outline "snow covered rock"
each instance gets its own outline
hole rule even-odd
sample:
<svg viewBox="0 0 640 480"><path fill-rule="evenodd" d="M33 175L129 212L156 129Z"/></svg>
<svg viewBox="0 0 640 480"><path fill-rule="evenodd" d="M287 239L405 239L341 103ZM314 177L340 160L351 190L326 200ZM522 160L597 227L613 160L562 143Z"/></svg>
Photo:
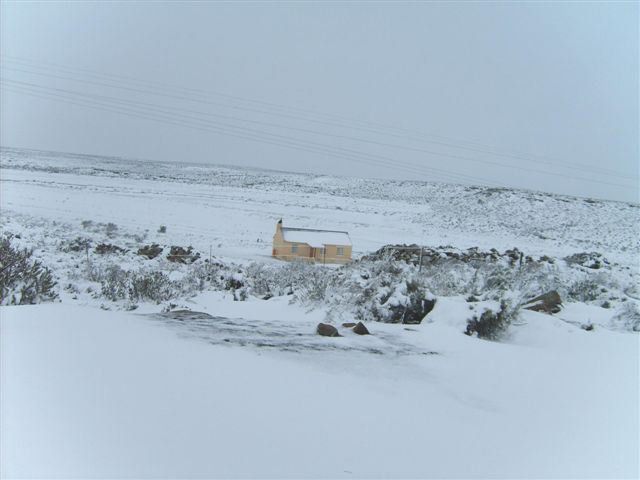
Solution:
<svg viewBox="0 0 640 480"><path fill-rule="evenodd" d="M153 259L162 253L163 250L164 249L155 243L150 245L146 245L138 249L137 254L143 256L147 257L149 259Z"/></svg>
<svg viewBox="0 0 640 480"><path fill-rule="evenodd" d="M178 246L171 246L170 252L167 256L167 260L171 262L180 263L192 263L200 258L200 252L194 252L192 247L190 246L186 249L182 247Z"/></svg>
<svg viewBox="0 0 640 480"><path fill-rule="evenodd" d="M366 327L362 322L358 322L353 328L352 331L357 334L360 335L369 335L370 333Z"/></svg>
<svg viewBox="0 0 640 480"><path fill-rule="evenodd" d="M553 290L534 298L525 304L523 308L534 311L551 314L558 313L561 309L562 301L560 296L557 291Z"/></svg>
<svg viewBox="0 0 640 480"><path fill-rule="evenodd" d="M316 330L318 334L322 336L337 337L341 336L338 331L337 328L332 325L323 323L319 323Z"/></svg>
<svg viewBox="0 0 640 480"><path fill-rule="evenodd" d="M578 253L565 257L565 261L570 264L576 264L589 269L599 269L609 265L611 263L598 252L581 252L583 253Z"/></svg>

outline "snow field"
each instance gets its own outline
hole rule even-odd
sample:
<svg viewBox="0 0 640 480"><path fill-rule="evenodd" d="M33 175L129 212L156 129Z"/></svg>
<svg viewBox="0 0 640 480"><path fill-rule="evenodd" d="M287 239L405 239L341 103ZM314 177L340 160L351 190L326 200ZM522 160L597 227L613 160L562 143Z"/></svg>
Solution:
<svg viewBox="0 0 640 480"><path fill-rule="evenodd" d="M2 148L0 194L2 231L20 235L15 244L34 249L34 256L52 269L59 282L61 303L0 308L0 473L3 477L376 478L639 478L639 335L608 330L619 306L636 301L640 239L640 209L635 205L526 192L451 185L335 178L200 165L163 164ZM185 280L193 266L173 264L162 258L147 260L134 252L143 244L193 246L200 254L236 264L270 263L271 239L279 217L289 226L348 230L357 256L394 242L504 250L515 246L530 255L560 257L583 251L598 251L617 266L597 271L608 278L613 307L568 302L554 317L524 310L501 344L463 335L468 317L495 301L482 300L473 312L464 296L438 296L436 306L420 325L366 324L373 335L361 337L340 326L341 339L315 335L316 324L331 315L337 325L343 319L325 305L298 304L288 295L234 302L234 293L207 290L170 301L175 307L212 315L197 321L180 321L161 314L170 304L111 302L100 295L100 284L87 278L86 268L162 269L172 281ZM77 236L130 249L128 254L101 255L62 251ZM577 280L585 271L571 270ZM108 235L108 222L118 227Z"/></svg>
<svg viewBox="0 0 640 480"><path fill-rule="evenodd" d="M638 345L636 336L601 331L597 336L533 312L517 344L498 344L465 337L439 317L410 333L441 355L403 358L374 357L364 354L293 354L225 347L184 339L138 315L60 304L2 308L2 438L3 476L70 477L313 477L318 478L469 477L623 478L638 475L638 362ZM531 345L527 337L541 331L552 338L563 337L563 344ZM217 307L219 300L209 299L209 311ZM254 317L261 318L255 304Z"/></svg>

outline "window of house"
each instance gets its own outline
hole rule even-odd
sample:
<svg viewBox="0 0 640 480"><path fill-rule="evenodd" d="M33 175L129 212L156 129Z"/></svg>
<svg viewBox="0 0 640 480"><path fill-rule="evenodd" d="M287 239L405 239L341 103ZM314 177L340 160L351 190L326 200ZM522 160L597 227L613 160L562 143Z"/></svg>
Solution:
<svg viewBox="0 0 640 480"><path fill-rule="evenodd" d="M297 253L298 251L298 245L294 243L291 248L292 253Z"/></svg>
<svg viewBox="0 0 640 480"><path fill-rule="evenodd" d="M337 256L343 256L344 254L344 247L337 247Z"/></svg>

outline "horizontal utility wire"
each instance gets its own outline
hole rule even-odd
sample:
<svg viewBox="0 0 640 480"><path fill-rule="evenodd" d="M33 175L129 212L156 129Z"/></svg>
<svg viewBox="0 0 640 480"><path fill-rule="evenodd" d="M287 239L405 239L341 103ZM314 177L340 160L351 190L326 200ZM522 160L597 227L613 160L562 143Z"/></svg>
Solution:
<svg viewBox="0 0 640 480"><path fill-rule="evenodd" d="M283 128L289 130L327 136L349 140L354 140L354 138L335 134L329 134L312 130L267 122L248 120L217 114L175 107L166 107L151 103L120 99L108 96L79 92L70 90L44 86L28 82L23 82L4 78L2 81L32 88L48 91L58 92L67 95L72 95L92 99L98 98L100 100L128 105L135 104L141 105L148 109L159 110L163 113L176 115L176 111L184 111L202 116L211 116L238 121L254 123L270 127ZM445 153L405 147L410 150L437 156L469 161L480 161L484 163L526 171L556 177L560 176L574 180L579 180L599 184L611 185L626 188L635 188L631 186L573 175L569 176L556 172L551 172L524 167L515 167L487 160L481 160ZM221 122L208 122L215 125L235 129L239 129L254 133L270 135L290 140L293 138ZM357 150L335 147L308 140L302 140L313 145L330 148L336 148L356 154L363 154ZM407 166L412 167L416 165L379 155L366 154L371 157L376 157L386 161L393 161L403 163ZM383 142L364 139L356 139L362 142L382 146L394 146ZM204 120L188 115L178 114L184 118L200 121ZM470 176L466 176L475 179L479 179L483 182L489 182L489 180ZM459 175L465 175L454 172L450 172Z"/></svg>
<svg viewBox="0 0 640 480"><path fill-rule="evenodd" d="M152 103L129 100L125 100L107 96L95 94L89 94L70 90L44 86L28 82L23 82L4 78L5 82L42 89L46 89L67 94L75 95L93 99L96 98L126 104L124 105L135 104L154 109L163 108L166 113L166 108L170 108L172 112L179 111L191 113L202 116L207 116L221 118L236 121L252 123L269 127L282 128L289 130L318 135L349 140L354 140L365 143L381 146L395 146L399 148L437 156L472 161L476 159L451 154L389 144L372 140L355 138L341 135L322 132L318 132L313 130L268 122L244 119L231 116L200 111L178 107L167 107ZM596 183L603 183L602 181L576 176L570 176L552 172L524 167L516 167L486 160L477 160L484 163L537 173L550 176L565 176L572 179ZM607 184L628 187L625 185L614 183Z"/></svg>
<svg viewBox="0 0 640 480"><path fill-rule="evenodd" d="M319 148L306 145L302 142L292 141L274 140L263 136L244 134L227 130L196 122L175 121L174 116L164 115L152 115L146 112L129 108L96 102L84 101L50 93L35 92L24 88L2 84L2 89L6 91L59 102L111 112L126 116L151 120L161 123L196 129L202 131L222 134L255 142L264 143L317 154L325 154L332 157L350 160L364 164L396 169L424 176L430 179L435 178L443 181L466 182L484 182L490 185L503 186L490 180L478 178L434 168L425 169L418 166L410 167L400 164L390 164L376 159L364 154L348 154L326 148Z"/></svg>
<svg viewBox="0 0 640 480"><path fill-rule="evenodd" d="M538 155L526 154L522 152L509 153L504 151L496 151L496 147L491 146L475 141L457 139L440 135L428 134L395 126L347 118L338 115L312 111L296 107L242 97L214 91L190 88L138 79L126 76L94 71L82 68L65 66L55 63L43 61L36 61L22 57L4 56L7 61L20 64L26 64L32 67L63 70L73 73L78 72L95 77L109 77L139 84L153 85L161 89L195 93L200 95L209 96L213 95L245 102L258 104L292 111L296 111L322 117L336 119L347 122L406 133L400 138L405 138L405 135L417 135L423 139L436 138L447 140L458 144L431 141L428 143L434 143L481 152L493 155L515 158L531 162L542 163L555 166L562 163L574 167L593 170L602 174L608 171L612 175L628 178L628 176L602 167L596 167ZM382 134L391 135L387 132L375 131ZM490 150L477 150L478 146ZM351 128L356 128L348 125L341 126ZM468 148L473 145L477 148ZM461 145L466 143L466 147Z"/></svg>
<svg viewBox="0 0 640 480"><path fill-rule="evenodd" d="M348 122L369 126L369 128L357 127L353 125L339 124L276 112L238 106L209 102L204 97L192 98L147 90L143 93L155 95L166 96L194 102L208 103L226 108L237 109L268 115L289 118L336 127L349 128L406 139L408 134L420 135L419 139L408 137L412 140L466 150L489 155L516 159L537 164L546 164L567 169L580 168L583 173L590 171L602 175L622 178L626 180L635 180L635 178L619 172L601 167L597 167L540 156L514 153L495 151L495 147L488 146L477 142L452 139L447 137L423 134L404 129L398 127L388 126L321 113L273 103L254 100L227 94L167 85L162 83L145 81L119 75L99 73L84 69L65 67L47 62L42 62L55 67L44 67L40 64L30 65L31 61L5 59L5 62L12 62L22 66L19 62L26 63L29 68L66 70L70 74L80 71L84 75L102 79L112 77L107 81L114 81L113 78L132 83L151 85L156 89L175 90L206 96L214 95L240 101L259 104L281 109L300 112L321 117L338 119L343 122ZM65 79L71 81L86 83L96 83L90 81L10 67L6 68L26 73ZM422 150L394 144L384 144L391 147L418 151ZM402 136L379 130L383 128L406 133ZM430 136L450 140L447 142L432 140L427 140ZM510 168L520 168L516 166L494 162L493 164ZM116 88L126 88L121 85L105 84L100 85ZM490 161L474 158L468 160L488 163ZM348 136L358 142L363 140Z"/></svg>
<svg viewBox="0 0 640 480"><path fill-rule="evenodd" d="M349 154L363 156L367 158L378 157L385 161L391 161L408 168L422 168L411 163L399 161L386 157L382 157L377 155L364 153L357 151L314 142L307 141L266 132L229 125L222 124L224 127L238 129L244 132L249 131L250 134L256 134L264 136L277 137L277 140L282 140L296 142L299 144L312 144L314 149L318 147L324 148L323 152L332 151L340 151L340 153L346 152ZM450 172L443 170L439 171L448 173L455 175L467 181L475 181L480 180L477 178L454 172ZM183 115L177 115L173 112L160 109L160 113L168 116L173 120L176 116L185 118L191 120L194 118ZM219 123L198 119L194 120L200 124L212 125L217 128L221 128ZM58 95L53 93L36 91L38 93L48 95L57 96L64 99L74 99L67 95ZM81 100L104 105L104 102L89 100ZM120 103L125 105L125 108L133 109L127 105L128 102L123 100ZM479 179L488 182L491 182L488 179ZM141 112L148 113L148 109L146 109ZM107 106L114 106L109 103L106 103ZM436 168L433 169L429 168L429 170L440 170ZM4 84L6 80L0 80ZM26 91L34 92L34 89ZM19 87L24 89L26 87Z"/></svg>
<svg viewBox="0 0 640 480"><path fill-rule="evenodd" d="M522 154L518 154L499 152L490 149L495 147L483 145L476 142L477 146L473 147L474 142L457 140L460 142L464 142L468 144L464 145L432 140L428 140L429 136L425 134L421 134L423 138L413 138L402 135L397 135L387 132L366 128L356 127L352 125L341 125L299 117L294 117L300 120L345 128L351 128L372 133L382 134L404 139L416 140L425 143L429 143L467 150L478 153L482 153L495 156L518 159L538 164L541 163L569 169L578 168L585 170L591 170L601 175L620 177L628 180L629 176L609 169L568 162L560 160L546 161L540 159L545 157L539 156L534 159L528 158ZM250 102L273 106L278 108L295 111L299 111L318 116L341 118L337 116L321 113L265 102L214 92L209 92L209 96L214 95L237 99L241 101ZM147 82L139 80L133 80L128 77L110 74L82 73L85 75L96 77L112 77L128 79L127 82L134 83L147 83L161 89L203 92L205 91L194 89L186 89L182 87L157 86L162 84L155 82ZM270 115L290 117L290 115L284 115L272 112L268 112L252 109L258 113ZM356 123L370 125L377 125L370 122L365 122L357 120L350 120L346 119L342 121L350 121ZM396 129L400 131L411 132L397 127L387 126L388 129ZM54 67L59 70L67 70L72 72L72 69L65 67ZM47 75L45 74L22 70L23 72L39 75ZM197 101L202 102L202 98L192 98L188 101ZM166 94L155 92L146 92L155 95L164 95ZM71 81L83 81L66 77L65 78ZM41 65L29 67L43 69ZM218 104L226 108L234 108L231 106ZM431 136L448 139L446 137L431 135ZM510 165L500 164L512 168L517 168ZM563 166L562 163L565 163L570 166ZM485 148L480 150L478 146ZM112 85L110 85L115 88L119 88ZM417 134L420 132L413 132Z"/></svg>

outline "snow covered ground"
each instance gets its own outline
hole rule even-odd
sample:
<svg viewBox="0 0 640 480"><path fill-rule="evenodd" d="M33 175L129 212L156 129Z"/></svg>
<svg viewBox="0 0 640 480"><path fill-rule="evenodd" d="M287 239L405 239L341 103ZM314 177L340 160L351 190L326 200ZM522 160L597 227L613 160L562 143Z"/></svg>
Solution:
<svg viewBox="0 0 640 480"><path fill-rule="evenodd" d="M640 209L636 205L526 192L451 185L335 178L210 166L143 162L2 148L0 176L1 228L52 270L58 283L58 303L0 308L0 474L4 477L250 477L384 478L399 477L635 478L639 477L639 345L637 333L610 330L613 316L637 297ZM165 303L108 301L89 277L94 268L163 269L172 280L184 282L211 252L221 262L280 264L270 259L271 239L279 217L289 226L348 230L358 256L391 242L503 250L517 246L528 255L562 257L580 252L600 252L613 264L598 271L576 267L576 274L606 278L613 309L600 307L602 301L569 302L554 316L524 310L501 343L463 335L471 307L464 297L439 297L434 309L419 326L367 322L372 335L361 337L338 325L343 338L316 336L315 326L327 318L327 308L296 303L290 295L235 301L233 292L202 290ZM193 246L202 259L189 267L159 259L148 260L135 253L142 244ZM115 243L129 252L98 256L93 249L97 242ZM77 237L93 241L90 252L73 247ZM181 316L176 308L198 312Z"/></svg>
<svg viewBox="0 0 640 480"><path fill-rule="evenodd" d="M2 210L70 223L76 229L81 221L112 222L121 227L154 233L161 224L168 227L164 240L190 244L207 253L211 245L216 256L254 258L270 255L272 238L277 220L282 217L286 226L348 231L356 254L372 251L386 244L409 243L504 250L515 246L529 254L563 256L578 252L595 250L604 253L611 260L636 266L640 243L640 205L569 197L540 193L446 184L343 178L200 165L134 161L122 159L19 150L3 148L0 157Z"/></svg>
<svg viewBox="0 0 640 480"><path fill-rule="evenodd" d="M405 341L438 353L433 355L372 354L361 350L281 351L255 346L244 348L190 337L180 338L151 318L124 312L106 312L74 305L58 304L2 308L2 460L4 477L252 477L389 478L393 477L480 478L633 478L638 476L638 343L635 335L601 331L594 335L547 316L530 312L510 343L484 342L460 334L446 316L406 331ZM262 302L226 302L211 298L199 300L208 311L241 318L297 324L297 329L311 335L315 319L298 310L261 308ZM375 340L346 337L322 339L336 345ZM370 327L375 335L399 326L377 324Z"/></svg>

